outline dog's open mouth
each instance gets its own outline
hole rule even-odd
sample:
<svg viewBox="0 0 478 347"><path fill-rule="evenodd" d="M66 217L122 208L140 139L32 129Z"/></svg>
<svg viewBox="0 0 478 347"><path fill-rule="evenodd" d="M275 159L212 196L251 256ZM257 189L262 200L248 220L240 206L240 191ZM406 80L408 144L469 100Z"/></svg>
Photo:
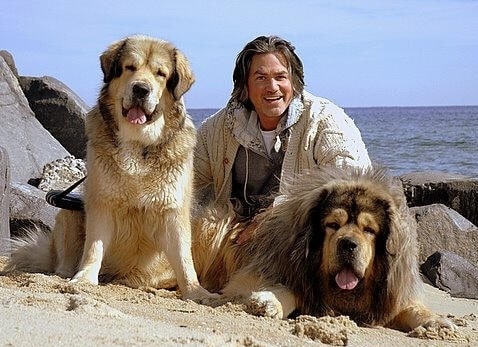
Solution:
<svg viewBox="0 0 478 347"><path fill-rule="evenodd" d="M136 124L140 125L144 124L150 119L150 115L147 114L142 107L138 106L134 106L129 109L127 109L123 108L122 113L124 117L126 117L127 121L132 124Z"/></svg>
<svg viewBox="0 0 478 347"><path fill-rule="evenodd" d="M335 281L339 288L343 290L352 290L356 287L360 280L357 276L352 270L348 268L345 268L335 275Z"/></svg>

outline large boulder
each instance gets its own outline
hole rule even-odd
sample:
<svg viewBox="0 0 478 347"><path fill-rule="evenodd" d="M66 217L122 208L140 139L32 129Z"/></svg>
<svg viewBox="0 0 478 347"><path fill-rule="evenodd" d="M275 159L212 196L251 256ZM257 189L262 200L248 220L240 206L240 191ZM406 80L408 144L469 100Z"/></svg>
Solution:
<svg viewBox="0 0 478 347"><path fill-rule="evenodd" d="M478 179L464 176L439 172L418 172L399 176L402 182L409 206L423 206L438 203L443 204L453 209L476 225L478 225Z"/></svg>
<svg viewBox="0 0 478 347"><path fill-rule="evenodd" d="M32 112L17 80L6 63L4 59L0 57L0 118L2 121L0 128L0 146L5 148L10 160L11 176L11 182L28 182L31 178L40 177L45 164L59 158L63 158L69 154L67 150L47 131L43 127Z"/></svg>
<svg viewBox="0 0 478 347"><path fill-rule="evenodd" d="M10 171L8 154L4 148L0 146L0 256L9 254L9 248L8 241L10 237L9 220L10 191Z"/></svg>
<svg viewBox="0 0 478 347"><path fill-rule="evenodd" d="M84 127L84 120L89 107L69 88L63 83L52 77L26 77L22 76L18 79L31 108L42 125L73 155L78 158L84 158L86 154L86 137Z"/></svg>
<svg viewBox="0 0 478 347"><path fill-rule="evenodd" d="M443 251L441 252L436 252L429 257L420 267L421 271L432 284L438 288L447 292L452 296L473 299L478 299L478 267L462 257L452 252Z"/></svg>
<svg viewBox="0 0 478 347"><path fill-rule="evenodd" d="M51 230L54 225L56 214L58 213L59 209L48 204L45 198L46 193L36 187L26 184L12 182L10 204L10 229L11 235L15 237L20 236L24 233L25 230L36 227L46 230Z"/></svg>
<svg viewBox="0 0 478 347"><path fill-rule="evenodd" d="M417 230L419 247L419 259L420 263L426 260L432 254L438 251L446 251L453 252L478 265L478 254L477 250L478 240L478 228L469 221L454 210L442 204L433 204L431 205L410 208L411 213L415 216L418 224Z"/></svg>

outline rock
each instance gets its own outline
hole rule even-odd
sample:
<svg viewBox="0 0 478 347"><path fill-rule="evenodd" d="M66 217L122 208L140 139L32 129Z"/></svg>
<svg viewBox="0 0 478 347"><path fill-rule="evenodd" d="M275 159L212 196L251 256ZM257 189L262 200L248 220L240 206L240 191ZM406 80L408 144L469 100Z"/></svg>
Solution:
<svg viewBox="0 0 478 347"><path fill-rule="evenodd" d="M81 159L76 159L72 156L68 156L62 159L58 159L45 165L42 176L39 183L38 188L45 192L49 192L51 190L63 190L69 187L74 183L78 181L86 175L86 167L85 162Z"/></svg>
<svg viewBox="0 0 478 347"><path fill-rule="evenodd" d="M18 79L19 77L18 73L13 57L8 51L4 50L0 50L0 58L1 56L9 67L14 76Z"/></svg>
<svg viewBox="0 0 478 347"><path fill-rule="evenodd" d="M422 272L434 286L449 293L452 297L457 297L473 299L478 299L478 267L462 257L452 252L442 251L430 255L426 261L420 267Z"/></svg>
<svg viewBox="0 0 478 347"><path fill-rule="evenodd" d="M10 171L8 154L4 148L0 146L0 256L9 254L9 246L8 241L10 237L9 218L10 192Z"/></svg>
<svg viewBox="0 0 478 347"><path fill-rule="evenodd" d="M443 204L453 209L476 225L478 225L478 179L459 175L450 174L439 172L419 172L417 173L412 173L400 176L402 182L409 206L421 206L438 203Z"/></svg>
<svg viewBox="0 0 478 347"><path fill-rule="evenodd" d="M10 166L11 170L10 174L11 182L22 182L26 183L30 179L36 177L40 177L43 167L47 163L59 158L69 155L68 151L47 131L43 127L35 117L28 105L28 101L23 94L17 80L6 63L4 59L0 57L0 118L2 121L0 128L0 146L5 148L10 160Z"/></svg>
<svg viewBox="0 0 478 347"><path fill-rule="evenodd" d="M88 106L69 88L61 82L52 77L24 77L22 76L18 79L31 108L42 125L73 155L78 158L84 158L86 153L86 138L84 126L84 119L88 110Z"/></svg>
<svg viewBox="0 0 478 347"><path fill-rule="evenodd" d="M429 256L437 251L446 251L453 252L478 265L478 254L477 250L478 240L478 228L465 218L452 209L442 204L433 204L428 206L414 207L410 208L411 213L415 216L418 224L417 230L419 247L419 259L420 263L426 260Z"/></svg>
<svg viewBox="0 0 478 347"><path fill-rule="evenodd" d="M38 227L45 230L50 230L53 228L56 215L58 213L59 209L48 204L45 199L46 193L28 184L16 183L13 182L11 188L10 219L10 231L12 236L19 236L23 234L25 229L33 227Z"/></svg>

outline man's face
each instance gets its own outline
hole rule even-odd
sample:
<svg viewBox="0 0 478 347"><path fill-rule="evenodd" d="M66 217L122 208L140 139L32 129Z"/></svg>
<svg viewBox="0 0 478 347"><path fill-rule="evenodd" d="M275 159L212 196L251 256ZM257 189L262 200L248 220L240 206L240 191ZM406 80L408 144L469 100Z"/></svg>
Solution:
<svg viewBox="0 0 478 347"><path fill-rule="evenodd" d="M282 116L288 107L293 97L293 91L291 79L287 65L286 60L282 54L277 52L277 53L256 54L252 59L247 83L248 95L259 118L262 130L272 130L276 128Z"/></svg>

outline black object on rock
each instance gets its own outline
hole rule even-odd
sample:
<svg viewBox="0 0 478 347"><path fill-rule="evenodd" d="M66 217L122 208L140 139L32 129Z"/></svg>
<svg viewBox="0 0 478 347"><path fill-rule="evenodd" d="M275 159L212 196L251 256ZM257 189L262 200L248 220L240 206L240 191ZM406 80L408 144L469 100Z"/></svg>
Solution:
<svg viewBox="0 0 478 347"><path fill-rule="evenodd" d="M84 210L84 205L82 197L80 193L73 192L74 189L85 180L86 176L64 190L53 190L49 191L46 195L46 200L50 205L64 209L71 210Z"/></svg>

